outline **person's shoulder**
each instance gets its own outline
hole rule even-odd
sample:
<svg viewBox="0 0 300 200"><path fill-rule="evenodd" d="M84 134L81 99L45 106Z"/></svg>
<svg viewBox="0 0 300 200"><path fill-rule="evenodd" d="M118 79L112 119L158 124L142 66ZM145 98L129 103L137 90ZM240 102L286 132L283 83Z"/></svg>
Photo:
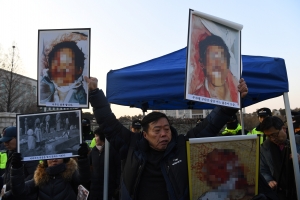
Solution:
<svg viewBox="0 0 300 200"><path fill-rule="evenodd" d="M266 139L261 145L261 150L263 150L268 151L270 148L271 141L268 139Z"/></svg>

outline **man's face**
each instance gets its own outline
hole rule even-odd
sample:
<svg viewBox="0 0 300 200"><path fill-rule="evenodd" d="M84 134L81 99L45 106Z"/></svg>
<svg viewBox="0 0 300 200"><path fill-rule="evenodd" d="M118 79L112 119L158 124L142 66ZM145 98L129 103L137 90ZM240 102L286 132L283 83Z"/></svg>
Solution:
<svg viewBox="0 0 300 200"><path fill-rule="evenodd" d="M228 72L227 65L227 59L225 55L225 51L224 51L223 47L217 46L209 46L208 48L207 46L206 59L206 66L204 66L206 70L207 77L210 83L211 83L215 86L221 86L225 84L226 77Z"/></svg>
<svg viewBox="0 0 300 200"><path fill-rule="evenodd" d="M272 142L278 145L281 144L285 143L285 142L287 138L287 136L285 127L283 127L279 130L278 130L273 127L270 128L266 130L262 132L264 132L264 133L271 141Z"/></svg>
<svg viewBox="0 0 300 200"><path fill-rule="evenodd" d="M97 146L101 146L104 145L104 142L100 140L100 136L96 134L94 134L95 136L95 141Z"/></svg>
<svg viewBox="0 0 300 200"><path fill-rule="evenodd" d="M172 136L170 128L170 126L167 119L165 118L160 118L157 122L153 122L149 124L149 127L146 133L145 130L143 133L145 138L149 143L150 147L158 151L164 151L171 140Z"/></svg>
<svg viewBox="0 0 300 200"><path fill-rule="evenodd" d="M7 150L11 151L16 149L16 138L14 138L6 142L4 142L4 145Z"/></svg>
<svg viewBox="0 0 300 200"><path fill-rule="evenodd" d="M56 166L57 165L63 163L63 159L50 159L52 160L47 160L48 167Z"/></svg>
<svg viewBox="0 0 300 200"><path fill-rule="evenodd" d="M75 55L71 48L62 48L55 52L50 68L51 77L54 82L59 86L67 86L73 83L74 83L75 79L76 72L75 61Z"/></svg>

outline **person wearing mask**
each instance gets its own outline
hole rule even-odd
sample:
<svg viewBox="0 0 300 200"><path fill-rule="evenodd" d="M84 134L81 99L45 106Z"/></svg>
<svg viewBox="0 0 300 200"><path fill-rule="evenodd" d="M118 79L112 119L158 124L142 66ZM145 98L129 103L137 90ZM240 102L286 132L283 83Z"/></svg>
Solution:
<svg viewBox="0 0 300 200"><path fill-rule="evenodd" d="M6 185L6 191L10 191L11 189L11 182L10 171L12 164L12 158L14 153L16 153L17 149L17 129L15 126L11 126L6 128L3 134L3 136L0 140L0 142L3 142L7 151L7 161L4 174L2 175L3 179L3 184ZM33 178L33 175L36 168L39 162L37 161L28 161L26 162L21 162L21 165L23 165L22 169L23 177L24 181L27 181ZM36 199L36 195L29 195L28 196L24 196L20 199ZM17 200L19 198L13 197ZM4 198L5 200L5 194L4 196L3 200Z"/></svg>
<svg viewBox="0 0 300 200"><path fill-rule="evenodd" d="M11 192L14 196L18 197L22 197L31 194L35 194L39 199L44 200L73 200L77 198L78 186L81 184L85 186L87 184L89 177L88 173L86 173L89 169L88 164L83 164L88 162L86 161L82 161L82 159L88 160L83 156L78 158L78 162L81 162L79 169L77 163L73 158L54 159L44 160L40 162L35 171L33 179L25 182L23 178L24 174L23 171L22 158L20 153L14 153L12 158L11 179Z"/></svg>
<svg viewBox="0 0 300 200"><path fill-rule="evenodd" d="M168 118L164 113L158 112L152 112L145 116L142 121L143 132L137 134L130 131L119 122L111 110L108 102L104 95L103 91L98 89L97 85L98 79L85 77L87 83L89 88L89 100L93 108L94 114L98 124L101 124L106 138L110 143L111 146L119 152L121 161L126 159L121 179L121 199L154 200L163 200L188 199L189 188L188 186L187 159L186 142L189 138L212 137L216 135L230 118L233 115L238 111L237 109L218 106L210 113L200 125L190 130L184 135L182 134L178 135L176 129L171 126ZM241 94L242 99L247 95L248 89L245 82L242 78L237 89Z"/></svg>

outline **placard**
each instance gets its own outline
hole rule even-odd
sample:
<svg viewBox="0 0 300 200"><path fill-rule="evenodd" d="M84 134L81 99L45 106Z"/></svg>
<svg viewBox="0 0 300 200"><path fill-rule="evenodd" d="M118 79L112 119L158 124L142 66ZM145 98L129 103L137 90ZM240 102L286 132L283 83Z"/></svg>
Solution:
<svg viewBox="0 0 300 200"><path fill-rule="evenodd" d="M17 151L22 154L23 161L40 160L48 159L72 157L77 156L77 151L79 148L79 144L82 143L81 110L70 110L66 111L52 112L29 114L21 114L17 115L17 129L18 133L17 142Z"/></svg>
<svg viewBox="0 0 300 200"><path fill-rule="evenodd" d="M207 138L190 139L187 141L188 165L190 198L192 200L223 199L250 199L258 193L259 158L259 139L257 135L246 136L227 136Z"/></svg>
<svg viewBox="0 0 300 200"><path fill-rule="evenodd" d="M238 86L240 77L241 65L241 33L242 25L196 11L190 10L189 21L189 29L188 40L186 73L185 90L185 98L189 100L224 106L236 108L240 108L240 94L238 91Z"/></svg>
<svg viewBox="0 0 300 200"><path fill-rule="evenodd" d="M38 31L38 106L61 107L74 107L87 108L89 107L88 98L88 90L86 81L84 80L84 76L89 76L90 62L90 29L65 29L43 30Z"/></svg>

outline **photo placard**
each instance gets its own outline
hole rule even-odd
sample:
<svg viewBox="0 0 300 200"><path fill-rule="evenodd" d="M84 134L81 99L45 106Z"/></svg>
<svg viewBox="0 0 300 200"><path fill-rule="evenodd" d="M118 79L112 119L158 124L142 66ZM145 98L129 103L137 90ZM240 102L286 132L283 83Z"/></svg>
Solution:
<svg viewBox="0 0 300 200"><path fill-rule="evenodd" d="M259 136L255 135L246 135L241 136L228 136L205 138L190 139L187 142L188 164L190 199L193 200L221 199L252 199L258 192L259 159Z"/></svg>
<svg viewBox="0 0 300 200"><path fill-rule="evenodd" d="M17 149L18 153L22 153L23 161L39 160L59 158L64 158L77 156L77 151L82 141L81 114L81 110L75 109L77 110L73 110L54 112L50 112L30 114L21 114L17 115L17 133L18 131Z"/></svg>
<svg viewBox="0 0 300 200"><path fill-rule="evenodd" d="M90 69L90 28L84 29L61 29L39 30L38 33L38 65L38 106L87 108L89 107L88 98L88 90L86 81L84 79L84 75L89 77Z"/></svg>
<svg viewBox="0 0 300 200"><path fill-rule="evenodd" d="M189 11L189 21L187 57L186 69L185 92L185 98L189 100L224 106L236 108L240 108L240 94L238 91L238 86L241 75L241 33L242 25L200 12L192 10Z"/></svg>

